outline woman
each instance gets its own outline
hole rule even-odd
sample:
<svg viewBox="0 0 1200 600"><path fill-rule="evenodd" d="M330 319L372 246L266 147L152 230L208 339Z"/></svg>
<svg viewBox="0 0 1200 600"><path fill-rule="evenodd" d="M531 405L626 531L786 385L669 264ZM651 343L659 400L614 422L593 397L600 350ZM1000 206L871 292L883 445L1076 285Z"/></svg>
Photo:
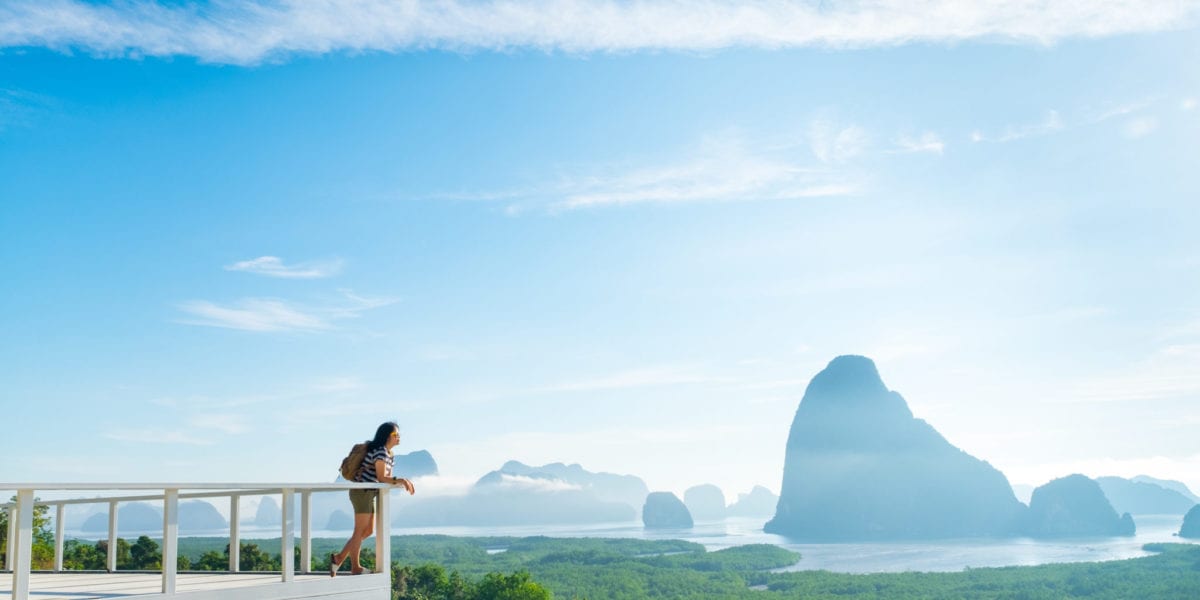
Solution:
<svg viewBox="0 0 1200 600"><path fill-rule="evenodd" d="M330 554L330 577L335 576L341 564L347 557L351 557L353 575L361 574L364 570L360 562L361 543L375 531L376 501L387 501L387 495L379 496L380 489L350 489L349 496L355 512L355 526L352 536L340 552ZM410 494L415 494L415 488L409 480L395 477L392 473L393 464L392 448L399 444L400 438L398 426L395 422L386 422L378 427L374 437L368 444L362 467L355 481L370 483L386 483L403 486ZM389 557L377 557L377 560L389 560Z"/></svg>

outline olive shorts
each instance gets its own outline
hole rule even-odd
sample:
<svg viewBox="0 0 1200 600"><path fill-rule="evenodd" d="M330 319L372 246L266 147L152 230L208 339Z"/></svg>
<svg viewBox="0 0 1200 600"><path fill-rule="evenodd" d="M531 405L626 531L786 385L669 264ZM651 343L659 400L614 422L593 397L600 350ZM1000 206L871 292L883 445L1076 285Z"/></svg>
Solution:
<svg viewBox="0 0 1200 600"><path fill-rule="evenodd" d="M374 514L376 510L375 502L378 496L379 489L350 489L349 496L355 514Z"/></svg>

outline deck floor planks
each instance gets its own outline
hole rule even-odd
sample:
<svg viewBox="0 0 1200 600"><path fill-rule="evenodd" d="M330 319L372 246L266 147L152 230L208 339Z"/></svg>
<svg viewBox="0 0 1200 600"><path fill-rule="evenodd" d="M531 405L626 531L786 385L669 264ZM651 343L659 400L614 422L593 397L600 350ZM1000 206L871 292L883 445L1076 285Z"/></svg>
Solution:
<svg viewBox="0 0 1200 600"><path fill-rule="evenodd" d="M30 600L77 600L121 598L161 594L162 576L157 573L125 573L78 572L74 573L32 573L30 577ZM176 580L176 593L241 588L279 584L282 575L276 573L180 573ZM12 599L12 573L0 573L0 599ZM296 582L328 579L328 574L296 574Z"/></svg>

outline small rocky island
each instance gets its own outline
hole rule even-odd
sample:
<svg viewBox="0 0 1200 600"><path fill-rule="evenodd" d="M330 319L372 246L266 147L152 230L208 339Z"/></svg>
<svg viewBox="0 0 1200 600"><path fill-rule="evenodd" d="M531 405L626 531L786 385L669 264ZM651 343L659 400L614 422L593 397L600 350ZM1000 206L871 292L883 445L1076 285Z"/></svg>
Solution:
<svg viewBox="0 0 1200 600"><path fill-rule="evenodd" d="M653 492L647 495L642 512L644 526L648 529L684 529L693 527L693 518L685 504L674 494L670 492Z"/></svg>
<svg viewBox="0 0 1200 600"><path fill-rule="evenodd" d="M1034 490L1023 531L1031 537L1102 536L1134 536L1135 525L1130 513L1118 515L1097 482L1083 475L1075 474L1052 481Z"/></svg>

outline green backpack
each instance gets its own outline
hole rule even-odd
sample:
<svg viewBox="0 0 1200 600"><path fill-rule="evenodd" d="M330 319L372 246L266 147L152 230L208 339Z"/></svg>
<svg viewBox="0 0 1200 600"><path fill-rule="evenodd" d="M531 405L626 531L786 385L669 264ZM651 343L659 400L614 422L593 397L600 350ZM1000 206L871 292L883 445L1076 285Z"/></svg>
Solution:
<svg viewBox="0 0 1200 600"><path fill-rule="evenodd" d="M343 460L339 469L342 477L346 480L352 482L356 480L362 469L362 466L367 453L368 444L365 442L354 445L349 453Z"/></svg>

